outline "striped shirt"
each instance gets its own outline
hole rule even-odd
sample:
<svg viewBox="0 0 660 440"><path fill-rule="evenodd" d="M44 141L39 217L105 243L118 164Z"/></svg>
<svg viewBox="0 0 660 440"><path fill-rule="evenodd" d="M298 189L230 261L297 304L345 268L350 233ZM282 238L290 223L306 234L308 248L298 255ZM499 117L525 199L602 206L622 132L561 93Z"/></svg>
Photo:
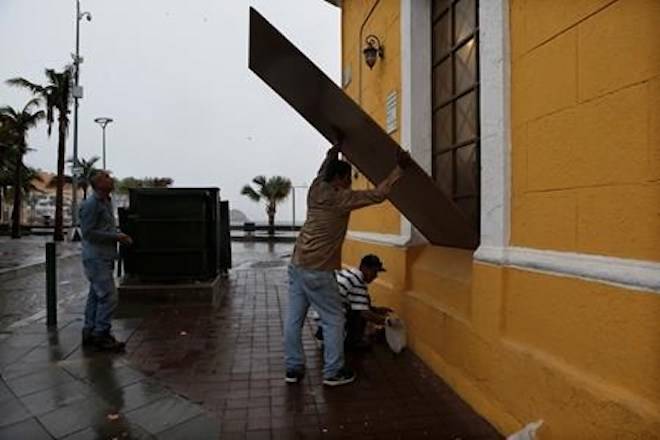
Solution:
<svg viewBox="0 0 660 440"><path fill-rule="evenodd" d="M369 310L371 305L371 300L369 295L367 286L363 279L363 275L359 269L344 269L335 272L340 294L348 310L356 311Z"/></svg>

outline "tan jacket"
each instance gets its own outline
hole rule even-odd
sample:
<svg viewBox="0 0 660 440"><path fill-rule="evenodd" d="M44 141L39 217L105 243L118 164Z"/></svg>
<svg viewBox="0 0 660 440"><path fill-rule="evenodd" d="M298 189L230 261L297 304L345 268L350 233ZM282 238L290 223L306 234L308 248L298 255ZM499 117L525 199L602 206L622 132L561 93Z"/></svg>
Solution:
<svg viewBox="0 0 660 440"><path fill-rule="evenodd" d="M301 230L296 243L292 259L292 263L303 268L313 270L332 271L341 268L341 249L347 230L348 223L351 211L356 209L383 202L386 196L385 191L378 189L357 191L337 189L324 180L325 170L332 156L328 156L321 167L318 175L310 187L307 198L307 218Z"/></svg>

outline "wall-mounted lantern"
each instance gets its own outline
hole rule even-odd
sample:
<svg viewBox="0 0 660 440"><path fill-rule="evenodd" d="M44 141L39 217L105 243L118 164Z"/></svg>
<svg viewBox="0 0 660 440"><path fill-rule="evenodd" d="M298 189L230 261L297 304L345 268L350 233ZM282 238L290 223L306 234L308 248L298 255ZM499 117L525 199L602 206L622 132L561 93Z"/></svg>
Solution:
<svg viewBox="0 0 660 440"><path fill-rule="evenodd" d="M378 58L384 58L384 49L379 39L374 35L370 35L366 37L365 42L366 46L363 51L365 62L371 70L376 63Z"/></svg>

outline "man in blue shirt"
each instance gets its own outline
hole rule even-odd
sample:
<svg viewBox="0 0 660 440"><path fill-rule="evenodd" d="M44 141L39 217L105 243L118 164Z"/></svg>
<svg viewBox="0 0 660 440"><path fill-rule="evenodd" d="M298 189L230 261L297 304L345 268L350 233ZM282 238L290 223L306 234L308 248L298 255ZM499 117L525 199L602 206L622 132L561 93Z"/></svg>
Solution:
<svg viewBox="0 0 660 440"><path fill-rule="evenodd" d="M85 312L85 320L83 330L83 346L105 351L120 351L124 349L125 344L116 340L111 333L111 322L113 313L116 308L118 299L114 279L114 263L117 258L117 242L129 246L132 242L131 237L119 231L116 225L112 203L110 195L114 189L114 181L107 171L101 170L93 174L90 182L94 193L81 204L79 216L83 241L82 257L85 274L90 283L90 287Z"/></svg>

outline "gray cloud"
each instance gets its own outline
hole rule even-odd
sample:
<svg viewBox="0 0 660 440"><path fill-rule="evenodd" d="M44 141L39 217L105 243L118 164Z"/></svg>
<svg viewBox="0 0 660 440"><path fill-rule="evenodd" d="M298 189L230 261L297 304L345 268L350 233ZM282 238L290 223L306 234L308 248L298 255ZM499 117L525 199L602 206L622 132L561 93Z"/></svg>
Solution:
<svg viewBox="0 0 660 440"><path fill-rule="evenodd" d="M81 22L81 55L85 58L80 80L85 89L85 98L81 102L79 145L81 156L101 155L101 130L92 120L98 116L111 116L117 121L108 128L108 167L119 176L172 176L178 186L220 186L224 198L253 218L264 219L263 208L239 195L240 188L256 174L289 176L295 184L310 183L327 146L325 141L247 68L248 6L255 6L333 78L338 79L340 67L339 10L320 0L117 0L110 1L88 0L83 2L83 9L93 12L93 22ZM42 81L44 67L60 68L70 60L75 34L75 2L59 0L0 0L0 80L21 75L35 81ZM27 156L27 164L54 171L56 162L56 138L47 139L45 129L34 132L29 141L38 150ZM1 84L0 103L21 106L28 97L27 93ZM291 205L285 201L279 219L291 219ZM303 197L299 197L298 219L304 214ZM72 154L72 139L70 135L67 148Z"/></svg>

